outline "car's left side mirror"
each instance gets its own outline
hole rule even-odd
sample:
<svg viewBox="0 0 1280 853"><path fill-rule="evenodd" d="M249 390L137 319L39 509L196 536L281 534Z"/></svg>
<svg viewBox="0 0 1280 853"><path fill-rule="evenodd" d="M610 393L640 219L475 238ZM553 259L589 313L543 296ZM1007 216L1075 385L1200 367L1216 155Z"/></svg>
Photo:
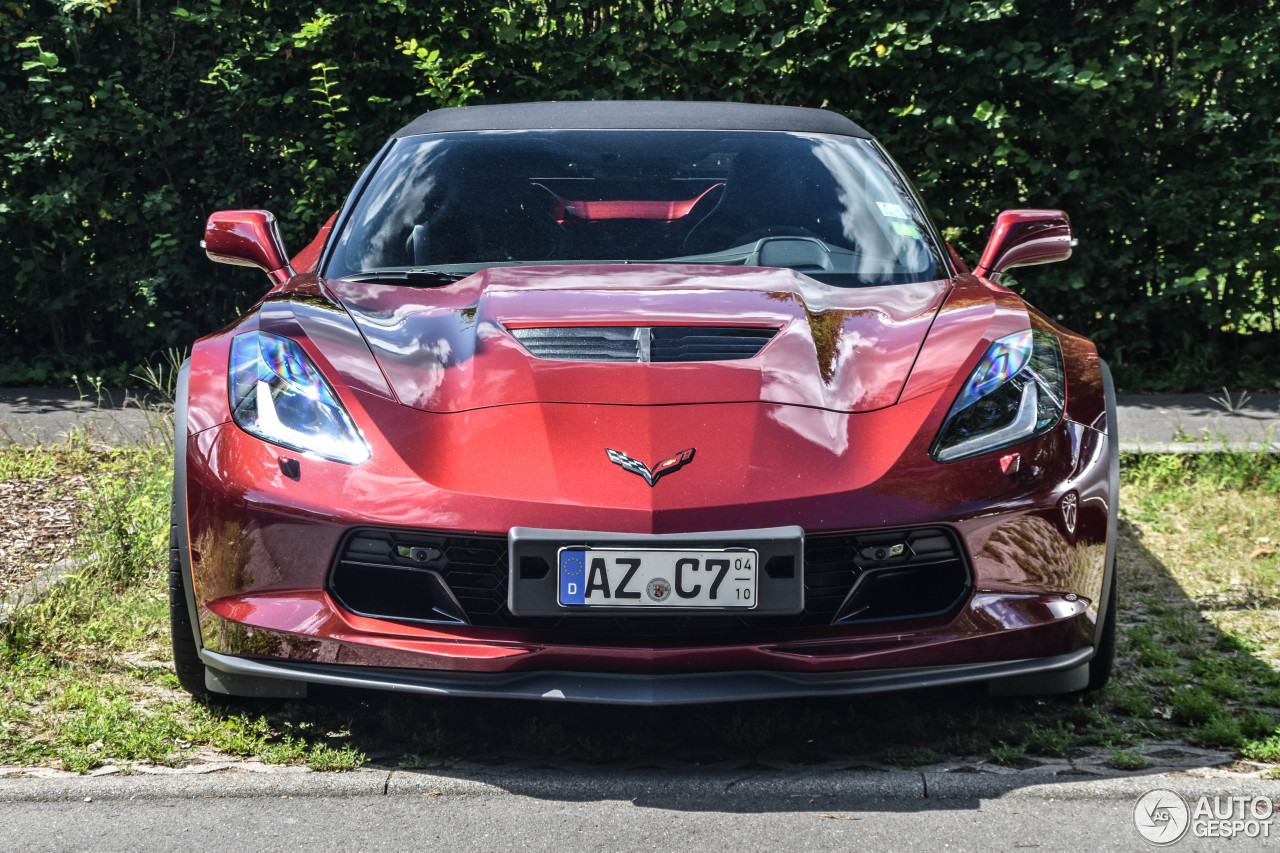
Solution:
<svg viewBox="0 0 1280 853"><path fill-rule="evenodd" d="M1067 213L1059 210L1008 210L998 214L993 231L979 263L973 273L997 283L1002 273L1012 268L1061 261L1069 258L1076 243L1073 238Z"/></svg>
<svg viewBox="0 0 1280 853"><path fill-rule="evenodd" d="M218 262L257 267L265 272L279 285L293 276L274 215L264 210L230 210L215 212L209 216L202 245L210 259Z"/></svg>

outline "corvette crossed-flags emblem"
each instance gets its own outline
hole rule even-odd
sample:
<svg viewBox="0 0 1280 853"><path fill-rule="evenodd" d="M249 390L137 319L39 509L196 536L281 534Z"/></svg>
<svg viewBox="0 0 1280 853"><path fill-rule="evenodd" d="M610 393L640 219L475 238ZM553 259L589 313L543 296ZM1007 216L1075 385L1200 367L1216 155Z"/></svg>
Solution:
<svg viewBox="0 0 1280 853"><path fill-rule="evenodd" d="M651 469L643 463L619 451L606 448L606 452L611 462L618 465L624 469L641 477L652 487L662 477L679 469L692 460L695 453L695 448L690 448L681 452L658 463Z"/></svg>

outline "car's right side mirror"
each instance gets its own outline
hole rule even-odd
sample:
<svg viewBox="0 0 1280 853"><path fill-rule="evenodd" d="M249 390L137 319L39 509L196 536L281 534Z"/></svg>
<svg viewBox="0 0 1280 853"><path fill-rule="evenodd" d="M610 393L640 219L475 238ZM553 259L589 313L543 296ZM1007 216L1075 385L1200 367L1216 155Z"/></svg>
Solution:
<svg viewBox="0 0 1280 853"><path fill-rule="evenodd" d="M973 272L977 275L997 283L1001 274L1012 268L1060 261L1069 258L1076 243L1072 236L1068 215L1062 210L1008 210L998 214L993 231L980 261Z"/></svg>

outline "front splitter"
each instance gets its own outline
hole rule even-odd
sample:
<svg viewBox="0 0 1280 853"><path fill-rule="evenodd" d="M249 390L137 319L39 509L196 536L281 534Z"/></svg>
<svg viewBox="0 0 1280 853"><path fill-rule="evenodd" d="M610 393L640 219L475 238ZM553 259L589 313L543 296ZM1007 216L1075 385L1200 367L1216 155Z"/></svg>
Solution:
<svg viewBox="0 0 1280 853"><path fill-rule="evenodd" d="M1077 676L1093 656L1092 646L1062 655L1006 661L833 673L791 673L755 671L672 674L631 674L561 671L506 673L471 673L354 667L252 659L204 651L199 654L209 670L205 679L211 691L235 695L305 695L305 683L441 696L568 701L573 702L647 706L673 705L784 698L845 696L1060 674L1067 689L1076 689Z"/></svg>

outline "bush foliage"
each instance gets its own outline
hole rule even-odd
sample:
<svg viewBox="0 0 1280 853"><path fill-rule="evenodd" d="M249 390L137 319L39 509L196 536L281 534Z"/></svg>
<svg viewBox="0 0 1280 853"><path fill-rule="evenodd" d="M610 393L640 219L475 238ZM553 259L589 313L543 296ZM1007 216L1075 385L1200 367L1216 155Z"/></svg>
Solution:
<svg viewBox="0 0 1280 853"><path fill-rule="evenodd" d="M527 0L413 5L406 0L180 0L172 4L92 0L0 0L0 248L8 274L0 314L0 379L2 383L64 381L71 372L105 371L110 382L170 345L184 345L250 306L267 287L260 274L209 264L197 246L206 214L223 207L266 207L279 216L289 249L297 251L330 213L388 133L421 112L443 106L546 99L601 98L727 99L830 107L854 118L879 136L916 180L939 223L964 256L976 260L996 211L1019 206L1060 206L1072 214L1081 244L1071 262L1023 272L1019 285L1034 303L1098 340L1123 386L1171 390L1229 382L1262 388L1275 385L1280 344L1280 85L1280 3L1275 0L983 0L860 4L794 0Z"/></svg>

